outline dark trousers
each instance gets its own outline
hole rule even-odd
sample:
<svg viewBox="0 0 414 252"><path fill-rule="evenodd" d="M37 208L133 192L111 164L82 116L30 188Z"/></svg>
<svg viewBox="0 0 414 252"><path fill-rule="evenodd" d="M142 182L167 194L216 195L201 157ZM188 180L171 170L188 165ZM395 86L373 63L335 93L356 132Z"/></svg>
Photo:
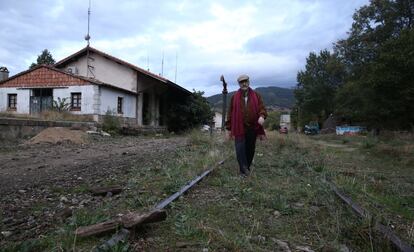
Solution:
<svg viewBox="0 0 414 252"><path fill-rule="evenodd" d="M255 151L256 137L256 133L254 129L247 128L245 133L245 137L242 139L236 139L235 142L235 147L237 159L239 164L240 172L240 173L244 174L248 174L250 170L250 166L253 160Z"/></svg>

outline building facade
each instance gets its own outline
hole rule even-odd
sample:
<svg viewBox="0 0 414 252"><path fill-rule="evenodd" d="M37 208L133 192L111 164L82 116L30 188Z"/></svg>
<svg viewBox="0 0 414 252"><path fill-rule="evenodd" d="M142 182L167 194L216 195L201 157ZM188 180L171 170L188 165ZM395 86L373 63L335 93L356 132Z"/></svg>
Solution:
<svg viewBox="0 0 414 252"><path fill-rule="evenodd" d="M164 78L100 51L91 47L87 47L50 66L43 65L15 75L0 82L0 112L24 114L36 114L52 108L54 101L64 101L70 104L70 113L85 115L92 115L95 121L99 121L103 115L109 114L118 116L128 123L140 126L146 125L151 126L165 126L168 107L178 103L192 93L165 78Z"/></svg>

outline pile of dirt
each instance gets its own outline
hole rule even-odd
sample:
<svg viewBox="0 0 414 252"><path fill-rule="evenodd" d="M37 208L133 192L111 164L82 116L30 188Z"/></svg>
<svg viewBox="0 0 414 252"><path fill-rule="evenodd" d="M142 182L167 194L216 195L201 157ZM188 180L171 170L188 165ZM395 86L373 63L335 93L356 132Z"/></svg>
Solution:
<svg viewBox="0 0 414 252"><path fill-rule="evenodd" d="M28 144L49 143L56 144L58 143L69 142L77 144L81 144L86 142L86 139L87 135L85 132L78 130L72 130L68 128L60 127L51 127L45 129L35 136L28 141Z"/></svg>

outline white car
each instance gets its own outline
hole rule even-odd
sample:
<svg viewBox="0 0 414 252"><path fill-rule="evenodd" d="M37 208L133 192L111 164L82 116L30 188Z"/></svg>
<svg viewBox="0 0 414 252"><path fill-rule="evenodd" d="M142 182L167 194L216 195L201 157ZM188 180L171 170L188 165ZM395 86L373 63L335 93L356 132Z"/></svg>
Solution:
<svg viewBox="0 0 414 252"><path fill-rule="evenodd" d="M201 129L201 131L206 132L210 131L210 126L208 125L203 125Z"/></svg>

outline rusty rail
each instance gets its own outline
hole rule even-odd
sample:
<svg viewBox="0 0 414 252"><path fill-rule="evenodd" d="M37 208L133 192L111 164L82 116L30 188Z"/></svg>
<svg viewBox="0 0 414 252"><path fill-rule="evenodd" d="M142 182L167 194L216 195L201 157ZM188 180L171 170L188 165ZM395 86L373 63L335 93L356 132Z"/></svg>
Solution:
<svg viewBox="0 0 414 252"><path fill-rule="evenodd" d="M182 195L188 191L190 189L196 184L200 182L203 178L210 174L216 167L214 167L210 169L205 171L201 174L181 188L179 191L170 196L159 203L154 207L157 210L162 210L172 202L177 199ZM225 160L219 161L217 165L219 165L223 164Z"/></svg>
<svg viewBox="0 0 414 252"><path fill-rule="evenodd" d="M203 178L210 174L218 165L222 165L228 159L225 159L219 162L218 162L216 166L210 169L205 171L194 179L181 188L179 191L173 194L156 205L153 210L162 210L175 200L185 193L195 185L200 182ZM109 249L117 244L117 243L125 241L129 237L130 232L127 228L122 228L108 240L103 243L99 246L94 248L93 251L94 252L102 251L104 249Z"/></svg>
<svg viewBox="0 0 414 252"><path fill-rule="evenodd" d="M381 233L399 250L403 252L414 252L414 248L407 243L400 239L392 230L380 223L376 223L374 227L377 231ZM360 206L356 203L352 201L352 199L339 190L332 182L325 180L321 180L328 184L335 193L340 199L351 207L361 218L370 219L372 218L372 215L366 210Z"/></svg>

